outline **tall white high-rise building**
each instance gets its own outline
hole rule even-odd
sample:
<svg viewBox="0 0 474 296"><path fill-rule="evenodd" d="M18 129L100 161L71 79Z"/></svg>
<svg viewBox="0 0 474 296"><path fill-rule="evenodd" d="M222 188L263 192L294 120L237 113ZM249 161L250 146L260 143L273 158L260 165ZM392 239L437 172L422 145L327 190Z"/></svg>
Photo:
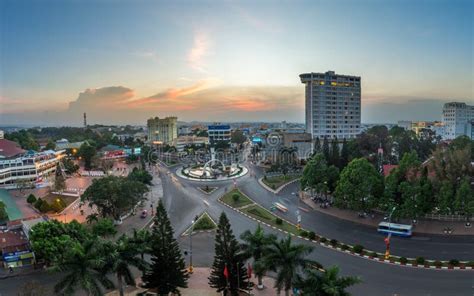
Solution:
<svg viewBox="0 0 474 296"><path fill-rule="evenodd" d="M325 73L306 73L300 75L301 82L305 84L305 107L306 111L305 115L306 131L311 134L313 138L317 137L322 138L326 137L331 138L355 138L360 133L361 123L361 78L356 76L338 75L333 71L329 71Z"/></svg>
<svg viewBox="0 0 474 296"><path fill-rule="evenodd" d="M472 122L474 119L474 107L461 102L452 102L444 104L443 109L442 121L444 125L444 132L443 139L453 139L459 136L466 135L472 139Z"/></svg>

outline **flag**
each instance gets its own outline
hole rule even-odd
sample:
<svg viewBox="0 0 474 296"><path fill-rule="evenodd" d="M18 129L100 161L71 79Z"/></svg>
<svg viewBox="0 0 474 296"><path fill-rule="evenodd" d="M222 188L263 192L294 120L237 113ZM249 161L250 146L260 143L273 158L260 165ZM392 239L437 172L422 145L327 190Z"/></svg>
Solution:
<svg viewBox="0 0 474 296"><path fill-rule="evenodd" d="M227 267L227 266L226 264L223 272L223 276L224 275L226 279L229 279L229 273Z"/></svg>
<svg viewBox="0 0 474 296"><path fill-rule="evenodd" d="M248 269L247 270L248 274L248 278L251 279L252 275L252 267L250 263L248 263Z"/></svg>

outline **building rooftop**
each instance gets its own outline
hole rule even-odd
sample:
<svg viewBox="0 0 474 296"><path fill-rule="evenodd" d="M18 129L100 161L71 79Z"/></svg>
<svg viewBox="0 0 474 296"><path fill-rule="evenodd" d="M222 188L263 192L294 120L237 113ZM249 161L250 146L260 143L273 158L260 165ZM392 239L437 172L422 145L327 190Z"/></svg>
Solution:
<svg viewBox="0 0 474 296"><path fill-rule="evenodd" d="M22 149L18 143L5 139L0 139L0 158L11 158L21 154L25 153L25 150Z"/></svg>
<svg viewBox="0 0 474 296"><path fill-rule="evenodd" d="M28 240L26 236L23 232L22 230L7 230L9 231L0 232L0 249L4 251L9 252L23 250L25 245L28 245Z"/></svg>

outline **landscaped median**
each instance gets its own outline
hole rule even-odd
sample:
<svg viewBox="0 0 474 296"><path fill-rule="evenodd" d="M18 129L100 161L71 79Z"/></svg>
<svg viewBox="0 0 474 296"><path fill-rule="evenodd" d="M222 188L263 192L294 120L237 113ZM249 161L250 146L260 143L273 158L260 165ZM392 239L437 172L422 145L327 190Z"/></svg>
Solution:
<svg viewBox="0 0 474 296"><path fill-rule="evenodd" d="M281 175L271 176L269 177L265 175L265 176L259 179L259 183L265 188L268 190L276 193L283 189L285 186L301 178L301 175L297 174L298 175Z"/></svg>
<svg viewBox="0 0 474 296"><path fill-rule="evenodd" d="M211 218L207 212L203 212L197 219L194 223L194 224L189 227L182 235L184 236L189 235L192 230L193 235L194 233L205 232L210 232L216 229L217 225L215 221Z"/></svg>
<svg viewBox="0 0 474 296"><path fill-rule="evenodd" d="M448 261L429 260L422 257L412 258L408 258L392 255L385 259L385 254L378 253L373 251L367 250L361 245L350 245L342 243L334 239L329 239L325 237L318 235L311 231L300 229L292 223L275 215L255 202L249 197L237 189L233 189L222 196L217 200L225 205L242 214L269 227L300 238L320 245L332 249L368 259L385 263L397 265L421 268L438 269L463 270L474 270L474 261L460 261L456 259L452 259Z"/></svg>

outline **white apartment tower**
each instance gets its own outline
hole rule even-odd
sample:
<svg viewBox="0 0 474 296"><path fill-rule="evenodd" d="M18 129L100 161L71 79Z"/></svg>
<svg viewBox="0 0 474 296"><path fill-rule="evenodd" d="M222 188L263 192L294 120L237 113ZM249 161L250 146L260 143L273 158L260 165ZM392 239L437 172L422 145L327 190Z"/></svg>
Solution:
<svg viewBox="0 0 474 296"><path fill-rule="evenodd" d="M355 138L360 131L361 123L361 78L356 76L338 75L333 71L329 71L325 73L305 73L300 75L301 82L305 84L305 115L306 131L311 134L313 138L333 138L344 139Z"/></svg>
<svg viewBox="0 0 474 296"><path fill-rule="evenodd" d="M474 119L474 107L461 102L451 102L444 104L443 110L442 121L444 125L444 139L453 139L459 136L466 135L472 139L472 122Z"/></svg>

